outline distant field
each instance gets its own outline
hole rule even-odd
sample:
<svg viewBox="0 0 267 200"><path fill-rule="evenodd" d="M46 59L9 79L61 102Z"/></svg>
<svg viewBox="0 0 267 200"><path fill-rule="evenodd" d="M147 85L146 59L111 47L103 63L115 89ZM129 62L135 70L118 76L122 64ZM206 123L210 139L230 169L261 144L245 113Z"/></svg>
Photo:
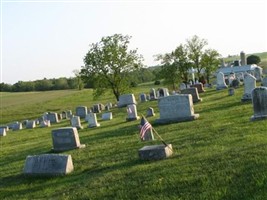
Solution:
<svg viewBox="0 0 267 200"><path fill-rule="evenodd" d="M79 130L81 144L86 144L86 148L82 149L63 152L72 156L74 167L74 172L67 176L50 178L26 177L21 175L27 155L36 155L50 153L52 147L51 130L56 128L69 126L69 120L64 120L49 128L24 129L20 131L8 131L6 137L0 137L0 199L6 200L21 199L113 199L153 200L158 199L167 200L188 199L192 200L201 199L234 199L238 200L259 199L267 199L267 121L250 122L249 118L253 115L252 103L241 103L244 87L236 88L234 96L228 96L228 90L217 91L213 88L199 95L204 100L194 105L194 112L200 114L199 119L194 121L164 125L154 125L155 120L160 117L156 101L140 103L137 98L142 91L148 93L150 87L156 87L151 84L144 84L133 90L138 102L137 109L139 115L145 114L148 107L154 107L156 116L147 118L165 141L172 144L174 149L174 155L168 159L159 161L139 161L137 150L146 145L161 144L159 140L148 142L141 142L139 138L138 121L126 122L126 108L113 108L112 111L114 119L110 121L101 121L101 113L97 115L101 127L95 128L87 128L87 123L82 120L83 130ZM30 118L34 118L46 111L55 111L60 112L67 109L74 111L76 106L80 105L91 106L97 102L106 103L110 101L115 102L114 97L108 93L96 101L92 100L92 90L83 90L81 91L58 91L38 93L28 93L2 94L1 117L1 123Z"/></svg>

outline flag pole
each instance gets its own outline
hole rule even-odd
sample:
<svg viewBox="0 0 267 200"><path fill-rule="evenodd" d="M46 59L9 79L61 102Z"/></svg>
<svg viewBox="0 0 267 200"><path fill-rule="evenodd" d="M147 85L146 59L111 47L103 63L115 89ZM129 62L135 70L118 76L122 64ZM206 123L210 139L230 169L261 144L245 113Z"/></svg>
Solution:
<svg viewBox="0 0 267 200"><path fill-rule="evenodd" d="M171 148L170 147L162 138L158 133L153 127L152 125L151 127L152 129L156 134L164 145L168 147L171 151L173 154L173 149ZM142 115L144 114L141 114L143 118L146 118Z"/></svg>

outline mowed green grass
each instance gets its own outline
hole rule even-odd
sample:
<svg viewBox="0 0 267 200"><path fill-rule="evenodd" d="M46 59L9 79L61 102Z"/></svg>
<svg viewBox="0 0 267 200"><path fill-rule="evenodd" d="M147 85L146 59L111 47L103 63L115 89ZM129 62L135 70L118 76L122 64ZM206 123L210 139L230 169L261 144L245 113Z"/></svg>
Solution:
<svg viewBox="0 0 267 200"><path fill-rule="evenodd" d="M69 126L69 121L65 120L49 128L36 128L31 130L9 131L6 137L0 137L0 199L154 199L267 199L267 121L260 121L250 122L250 118L253 114L252 103L241 103L241 98L243 94L243 87L236 89L234 96L228 96L228 90L216 91L213 87L200 95L203 101L194 105L195 112L200 114L200 118L194 121L162 125L153 125L164 140L173 145L174 155L168 159L157 161L140 161L138 157L138 150L145 145L160 144L159 140L148 142L141 142L138 137L139 131L137 127L141 121L126 122L126 108L116 108L112 109L114 119L110 121L101 121L101 114L97 114L101 126L97 128L87 128L87 124L83 122L84 129L79 131L80 140L82 144L86 144L86 148L82 149L63 152L72 156L74 167L74 172L66 176L48 178L36 177L25 177L22 173L27 155L36 155L49 153L52 147L51 130L55 128ZM40 102L35 106L36 102L27 102L23 105L9 106L2 105L4 114L16 107L16 113L7 117L3 114L2 122L19 120L17 116L30 118L31 113L39 115L48 110L60 112L66 109L73 109L79 105L91 106L96 102L106 103L110 101L114 102L114 98L109 93L97 101L92 101L92 90L83 90L81 91L63 91L64 95L57 96L55 91L55 98L48 99ZM152 124L159 116L157 101L138 103L138 115L145 114L148 107L153 107L157 115L148 119ZM143 85L133 90L137 98L140 92L148 92L153 85ZM26 110L34 105L34 112L23 114Z"/></svg>

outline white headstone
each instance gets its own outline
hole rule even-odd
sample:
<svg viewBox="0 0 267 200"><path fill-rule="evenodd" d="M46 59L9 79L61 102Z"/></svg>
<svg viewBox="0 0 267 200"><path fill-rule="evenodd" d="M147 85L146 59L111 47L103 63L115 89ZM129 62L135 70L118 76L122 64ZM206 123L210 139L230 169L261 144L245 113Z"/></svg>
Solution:
<svg viewBox="0 0 267 200"><path fill-rule="evenodd" d="M218 72L217 75L217 83L216 90L219 90L224 89L228 87L225 82L224 74L222 72Z"/></svg>
<svg viewBox="0 0 267 200"><path fill-rule="evenodd" d="M178 122L196 120L199 116L199 114L195 114L193 106L192 95L188 94L178 94L176 95L170 96L159 99L158 104L159 109L160 113L160 118L156 120L156 123L160 124L164 124Z"/></svg>
<svg viewBox="0 0 267 200"><path fill-rule="evenodd" d="M88 119L88 127L90 128L95 127L99 127L100 125L97 121L96 114L94 113L89 113L88 116L89 114Z"/></svg>
<svg viewBox="0 0 267 200"><path fill-rule="evenodd" d="M252 96L251 94L253 89L256 88L256 78L250 74L248 73L247 72L244 76L244 92L243 96L241 100L242 102L246 101L250 101L252 100Z"/></svg>
<svg viewBox="0 0 267 200"><path fill-rule="evenodd" d="M135 104L131 104L127 106L127 111L128 117L127 115L126 121L131 121L136 120L141 118L138 116L137 115L137 111L136 106Z"/></svg>
<svg viewBox="0 0 267 200"><path fill-rule="evenodd" d="M83 126L81 125L80 118L79 116L73 116L70 121L71 121L71 125L72 127L76 127L78 129L83 129Z"/></svg>

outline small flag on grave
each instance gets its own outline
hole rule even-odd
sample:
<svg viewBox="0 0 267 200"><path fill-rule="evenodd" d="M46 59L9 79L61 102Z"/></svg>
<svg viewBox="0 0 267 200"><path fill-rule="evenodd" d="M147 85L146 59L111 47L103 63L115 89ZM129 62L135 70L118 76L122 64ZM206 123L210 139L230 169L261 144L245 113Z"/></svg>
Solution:
<svg viewBox="0 0 267 200"><path fill-rule="evenodd" d="M141 140L144 140L145 135L147 130L152 129L152 125L149 123L145 117L143 117L141 118L140 129L141 127L140 132L140 136Z"/></svg>

